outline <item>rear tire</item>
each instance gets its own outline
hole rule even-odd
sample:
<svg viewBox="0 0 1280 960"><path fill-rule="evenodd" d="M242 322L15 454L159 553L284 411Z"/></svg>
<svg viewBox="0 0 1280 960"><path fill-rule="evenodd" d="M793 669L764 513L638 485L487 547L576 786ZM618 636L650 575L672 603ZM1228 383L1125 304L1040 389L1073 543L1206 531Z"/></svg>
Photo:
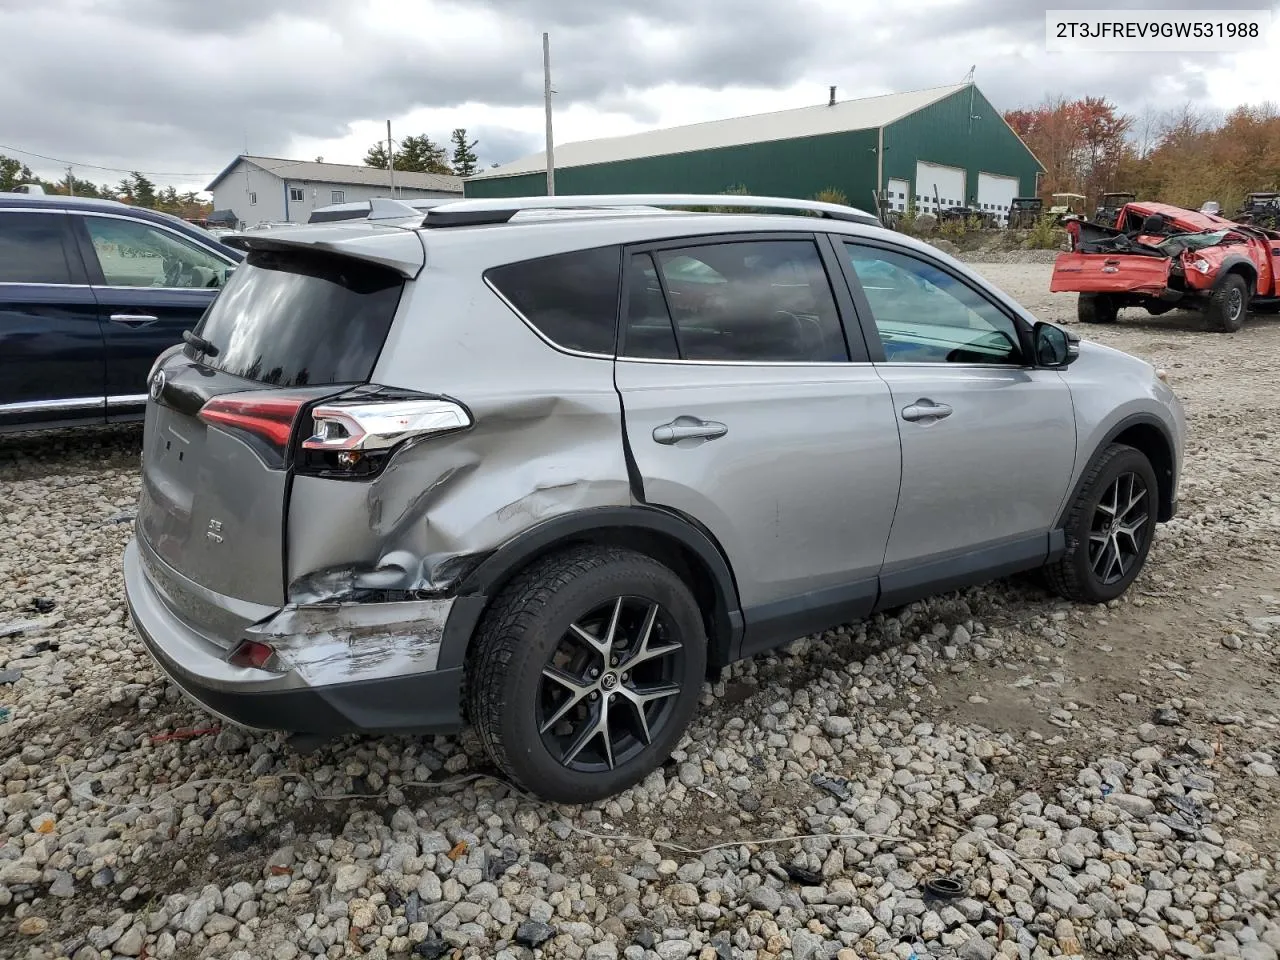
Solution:
<svg viewBox="0 0 1280 960"><path fill-rule="evenodd" d="M1102 604L1123 594L1142 570L1153 538L1158 506L1158 487L1155 473L1147 457L1135 448L1113 442L1090 466L1065 523L1066 550L1062 557L1044 569L1049 588L1069 600Z"/></svg>
<svg viewBox="0 0 1280 960"><path fill-rule="evenodd" d="M514 784L550 802L584 804L610 797L638 783L668 757L693 716L705 674L707 642L700 609L689 588L673 571L646 555L620 548L583 546L556 553L535 562L502 590L482 619L469 658L467 691L469 714L491 759Z"/></svg>
<svg viewBox="0 0 1280 960"><path fill-rule="evenodd" d="M1250 293L1248 282L1238 272L1227 275L1217 286L1209 297L1205 312L1209 328L1221 332L1236 332L1242 328L1249 306Z"/></svg>
<svg viewBox="0 0 1280 960"><path fill-rule="evenodd" d="M1104 323L1115 323L1118 313L1118 307L1110 294L1093 294L1081 293L1078 298L1078 320L1083 323L1097 324Z"/></svg>

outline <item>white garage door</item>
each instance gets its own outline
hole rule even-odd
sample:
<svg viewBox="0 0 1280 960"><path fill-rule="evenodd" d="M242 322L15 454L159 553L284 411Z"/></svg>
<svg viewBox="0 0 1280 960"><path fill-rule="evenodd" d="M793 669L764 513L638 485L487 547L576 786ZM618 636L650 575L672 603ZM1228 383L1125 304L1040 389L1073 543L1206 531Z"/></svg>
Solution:
<svg viewBox="0 0 1280 960"><path fill-rule="evenodd" d="M887 180L886 196L885 200L889 210L896 211L905 211L907 204L907 195L910 189L910 184L906 180L892 179Z"/></svg>
<svg viewBox="0 0 1280 960"><path fill-rule="evenodd" d="M1006 223L1012 199L1018 195L1019 182L1017 178L979 172L978 182L978 207L985 213L992 213L1000 219L1002 225Z"/></svg>
<svg viewBox="0 0 1280 960"><path fill-rule="evenodd" d="M917 162L916 169L915 191L919 213L937 213L939 208L944 209L955 206L962 206L966 204L965 184L965 169L925 162Z"/></svg>

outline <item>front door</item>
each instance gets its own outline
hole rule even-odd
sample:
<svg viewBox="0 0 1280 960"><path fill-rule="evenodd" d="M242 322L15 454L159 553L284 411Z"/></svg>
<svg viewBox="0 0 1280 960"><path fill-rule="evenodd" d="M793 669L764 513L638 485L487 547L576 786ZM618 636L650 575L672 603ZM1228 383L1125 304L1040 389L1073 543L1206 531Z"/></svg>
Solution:
<svg viewBox="0 0 1280 960"><path fill-rule="evenodd" d="M628 441L648 503L673 510L705 527L725 551L736 578L746 621L745 653L842 620L861 616L870 610L900 482L898 436L888 388L867 361L858 328L851 355L828 273L840 267L808 234L770 234L747 238L707 238L635 248L627 255L622 333L616 372Z"/></svg>
<svg viewBox="0 0 1280 960"><path fill-rule="evenodd" d="M924 589L1035 565L1046 556L1050 532L1067 491L1075 457L1075 422L1069 390L1059 371L1029 369L1024 363L1017 324L1010 314L948 268L897 247L843 241L841 245L859 301L871 315L864 327L877 369L891 390L902 446L902 486L884 562L882 608Z"/></svg>
<svg viewBox="0 0 1280 960"><path fill-rule="evenodd" d="M230 262L159 225L112 215L87 214L74 217L86 251L106 346L106 388L108 415L136 412L146 400L148 373L157 356L170 346L181 342L183 330L193 329L224 283Z"/></svg>
<svg viewBox="0 0 1280 960"><path fill-rule="evenodd" d="M94 297L86 282L85 270L68 225L68 216L55 211L0 210L0 428L59 422L101 422L103 417L104 373L103 341Z"/></svg>

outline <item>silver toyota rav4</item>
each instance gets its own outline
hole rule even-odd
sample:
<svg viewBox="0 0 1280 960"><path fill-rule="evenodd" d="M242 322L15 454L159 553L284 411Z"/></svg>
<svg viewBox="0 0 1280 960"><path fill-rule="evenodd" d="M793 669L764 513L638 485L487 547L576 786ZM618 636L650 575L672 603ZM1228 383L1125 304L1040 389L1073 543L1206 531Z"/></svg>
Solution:
<svg viewBox="0 0 1280 960"><path fill-rule="evenodd" d="M123 558L128 603L138 634L171 681L215 714L250 727L327 734L355 731L451 732L471 722L504 775L549 800L586 803L625 790L665 759L687 727L708 671L799 637L932 594L1039 567L1060 595L1092 604L1120 596L1141 571L1157 524L1174 516L1185 437L1181 404L1151 365L1044 323L957 261L848 207L776 199L676 195L455 201L422 212L376 200L369 219L239 236L248 256L184 344L159 357L150 375L137 531Z"/></svg>

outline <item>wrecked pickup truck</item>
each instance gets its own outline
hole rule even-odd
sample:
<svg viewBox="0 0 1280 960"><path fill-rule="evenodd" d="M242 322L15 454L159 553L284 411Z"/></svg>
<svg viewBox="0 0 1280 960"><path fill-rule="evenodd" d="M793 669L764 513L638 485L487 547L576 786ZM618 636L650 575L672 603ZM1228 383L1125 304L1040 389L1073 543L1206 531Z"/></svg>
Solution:
<svg viewBox="0 0 1280 960"><path fill-rule="evenodd" d="M1218 216L1153 202L1137 202L1124 205L1114 227L1083 220L1069 222L1069 252L1058 254L1052 275L1051 292L1079 292L1078 317L1084 323L1114 323L1121 308L1139 305L1155 316L1179 307L1203 311L1211 329L1227 332L1239 331L1249 310L1272 310L1279 306L1277 276L1280 271L1280 233L1234 222Z"/></svg>

